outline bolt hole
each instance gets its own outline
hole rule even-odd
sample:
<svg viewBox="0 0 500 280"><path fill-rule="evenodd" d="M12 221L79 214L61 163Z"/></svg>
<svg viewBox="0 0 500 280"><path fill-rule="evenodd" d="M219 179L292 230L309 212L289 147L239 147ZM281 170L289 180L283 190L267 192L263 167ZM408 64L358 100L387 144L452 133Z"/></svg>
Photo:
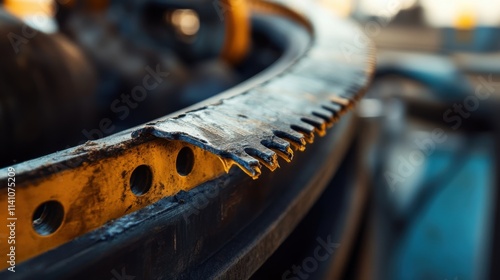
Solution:
<svg viewBox="0 0 500 280"><path fill-rule="evenodd" d="M37 207L33 215L32 220L32 225L35 231L39 234L43 236L49 235L53 233L61 226L64 216L64 210L62 204L57 201L52 200L44 203Z"/></svg>
<svg viewBox="0 0 500 280"><path fill-rule="evenodd" d="M152 185L152 176L153 178L152 172L150 167L146 165L139 165L132 173L130 179L130 186L132 191L135 195L140 196L145 194L148 192Z"/></svg>
<svg viewBox="0 0 500 280"><path fill-rule="evenodd" d="M187 147L183 147L179 152L176 161L176 168L179 175L183 176L187 176L192 171L194 164L194 155L193 151L189 148Z"/></svg>

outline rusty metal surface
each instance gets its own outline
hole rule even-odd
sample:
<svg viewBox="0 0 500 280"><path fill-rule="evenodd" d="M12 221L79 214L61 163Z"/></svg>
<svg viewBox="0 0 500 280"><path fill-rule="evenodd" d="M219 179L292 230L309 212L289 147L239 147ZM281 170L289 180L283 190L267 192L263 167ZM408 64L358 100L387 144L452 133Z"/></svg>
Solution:
<svg viewBox="0 0 500 280"><path fill-rule="evenodd" d="M356 119L350 112L324 137L319 139L303 153L298 153L293 161L284 168L272 172L265 170L258 180L253 180L237 168L190 191L167 197L145 208L110 222L104 226L19 265L13 279L109 279L116 277L113 271L133 276L137 279L246 279L263 263L285 239L320 196L337 167L343 160L356 132ZM8 271L0 272L0 280L5 275L11 276ZM349 188L350 185L336 185L337 188Z"/></svg>
<svg viewBox="0 0 500 280"><path fill-rule="evenodd" d="M20 262L58 246L101 226L112 220L145 207L167 196L172 196L181 191L187 191L209 180L215 179L225 173L222 163L216 156L200 148L178 141L165 141L158 139L128 149L103 160L85 163L73 169L63 171L30 181L17 183L15 215L16 219L16 242L23 245L16 247L16 260ZM63 207L64 219L54 232L43 234L34 230L32 217L37 207L48 201L56 201ZM182 149L189 149L193 154L191 170L180 175L176 167ZM150 170L150 174L139 173L133 180L132 175L142 165ZM0 204L7 205L7 195L0 196ZM0 219L7 220L7 210L0 213ZM6 250L7 242L0 244L0 250ZM138 191L133 190L140 187Z"/></svg>
<svg viewBox="0 0 500 280"><path fill-rule="evenodd" d="M299 1L294 1L286 6L298 5L299 13L289 13L291 21L296 21L298 14L303 14L302 21L309 22L308 26L298 22L297 26L302 28L302 35L295 45L290 35L279 34L288 48L280 61L261 74L239 86L206 101L148 124L70 149L16 165L17 197L24 207L19 213L27 223L23 227L27 251L19 260L25 259L60 245L108 222L153 203L163 196L170 196L181 190L187 190L221 175L222 171L228 172L233 164L237 165L251 177L256 178L261 174L262 164L272 171L278 167L278 155L287 161L292 161L293 149L304 150L307 142L312 143L316 134L324 136L327 127L333 125L359 98L370 79L374 65L374 51L370 44L359 44L356 26L349 22L335 18L318 8ZM175 170L175 161L163 162L161 157L154 158L161 153L176 153L181 146L190 146L200 157L199 163L213 168L210 172L202 172L203 168L193 173L202 175L186 179L178 174L155 176L151 187L154 197L135 196L130 189L130 176L135 167L149 163L158 175L161 168ZM64 201L65 212L61 227L51 234L41 237L34 232L30 222L37 206L44 199ZM76 204L70 201L77 201L82 213L99 213L99 221L88 222L89 215L69 215L67 211ZM121 204L119 198L111 203L102 197L101 190L110 193L123 193L129 205ZM6 204L7 168L0 172L1 189L0 204ZM161 151L143 151L156 142ZM279 7L280 14L286 15L287 8ZM31 191L39 186L46 186L37 190L40 196ZM78 189L86 190L84 196L78 193ZM92 225L83 229L77 226L86 224ZM0 247L4 251L5 241ZM217 156L207 155L207 151ZM175 182L183 182L181 187Z"/></svg>

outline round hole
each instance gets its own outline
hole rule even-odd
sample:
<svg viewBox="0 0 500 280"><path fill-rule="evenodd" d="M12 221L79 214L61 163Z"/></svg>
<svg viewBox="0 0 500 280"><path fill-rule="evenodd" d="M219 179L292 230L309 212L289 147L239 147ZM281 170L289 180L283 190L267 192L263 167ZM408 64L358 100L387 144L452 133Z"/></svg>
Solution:
<svg viewBox="0 0 500 280"><path fill-rule="evenodd" d="M151 187L152 183L152 176L153 178L152 172L149 166L145 165L139 165L132 173L130 179L130 186L133 193L138 196L143 195L148 192Z"/></svg>
<svg viewBox="0 0 500 280"><path fill-rule="evenodd" d="M176 161L176 167L178 174L182 176L186 176L192 171L194 164L194 155L193 151L189 148L187 147L183 147L179 152Z"/></svg>
<svg viewBox="0 0 500 280"><path fill-rule="evenodd" d="M38 206L33 215L32 220L32 225L35 231L39 234L43 236L49 235L53 233L61 226L64 216L64 210L62 205L57 201L48 201Z"/></svg>

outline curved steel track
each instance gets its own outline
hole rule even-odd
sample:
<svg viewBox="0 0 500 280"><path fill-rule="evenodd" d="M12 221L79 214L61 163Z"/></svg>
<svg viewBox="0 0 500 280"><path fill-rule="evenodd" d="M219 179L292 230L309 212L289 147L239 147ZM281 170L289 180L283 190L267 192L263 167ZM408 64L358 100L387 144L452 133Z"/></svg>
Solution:
<svg viewBox="0 0 500 280"><path fill-rule="evenodd" d="M130 275L156 279L212 277L249 277L282 242L315 201L333 175L349 144L355 124L351 114L344 116L364 92L374 71L374 49L368 41L360 42L361 32L353 23L343 19L338 19L317 7L302 1L283 1L283 3L253 2L253 25L261 25L269 29L270 39L282 44L284 51L282 58L264 72L238 86L201 103L141 126L77 147L13 166L17 175L16 199L25 206L17 210L19 224L18 241L26 246L19 253L19 271L13 279L28 279L37 277L84 279L95 277L112 278L111 270L126 268ZM47 200L57 200L63 205L65 213L61 228L47 236L36 235L30 223L36 206ZM148 193L138 196L130 191L130 177L136 166L147 165L152 169L152 186ZM184 146L193 151L195 164L191 173L184 175L175 173L176 155ZM1 184L0 205L6 204L6 183ZM0 182L7 182L7 169L2 169ZM279 169L278 156L288 162ZM4 251L7 242L2 242L0 249ZM315 140L315 135L325 136ZM2 271L0 277L10 272ZM2 211L0 219L6 218ZM230 167L236 164L240 169Z"/></svg>

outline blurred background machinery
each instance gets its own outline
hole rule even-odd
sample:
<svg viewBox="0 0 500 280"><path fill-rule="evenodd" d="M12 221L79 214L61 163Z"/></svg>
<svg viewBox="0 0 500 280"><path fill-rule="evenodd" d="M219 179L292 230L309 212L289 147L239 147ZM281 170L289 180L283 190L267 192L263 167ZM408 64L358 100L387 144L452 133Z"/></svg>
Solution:
<svg viewBox="0 0 500 280"><path fill-rule="evenodd" d="M367 32L373 32L373 26L377 24L382 27L377 34L371 33L379 48L377 74L365 104L360 106L360 115L365 118L367 127L379 127L370 137L375 140L366 151L372 158L368 163L373 195L370 240L373 252L371 264L377 279L498 279L497 257L498 251L498 166L499 149L498 126L499 86L498 49L499 16L496 2L464 1L449 3L437 3L430 1L413 1L401 4L392 15L376 13L387 9L387 2L381 1L370 8L361 1L355 14Z"/></svg>

